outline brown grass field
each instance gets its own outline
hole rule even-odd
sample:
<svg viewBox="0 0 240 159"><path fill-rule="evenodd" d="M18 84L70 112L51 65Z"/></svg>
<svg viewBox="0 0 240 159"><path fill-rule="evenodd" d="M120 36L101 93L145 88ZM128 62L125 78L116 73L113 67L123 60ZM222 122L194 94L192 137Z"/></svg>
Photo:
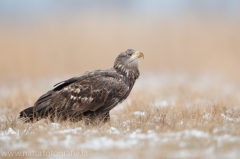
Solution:
<svg viewBox="0 0 240 159"><path fill-rule="evenodd" d="M0 142L1 158L31 158L37 156L45 158L70 158L79 156L85 158L235 158L240 158L240 76L239 72L240 64L240 23L229 21L215 21L199 19L191 19L145 23L136 20L132 22L124 19L102 18L101 21L92 17L85 17L78 24L76 19L45 21L30 26L26 24L19 26L11 24L0 25L0 128ZM36 123L24 124L16 119L21 110L33 105L40 95L51 89L54 84L60 81L93 69L112 67L115 57L121 52L129 48L137 49L145 54L145 59L141 61L140 71L141 75L129 97L126 101L112 110L110 123L93 126L85 126L83 122L73 123L68 122L56 123L51 123L47 120L42 120Z"/></svg>

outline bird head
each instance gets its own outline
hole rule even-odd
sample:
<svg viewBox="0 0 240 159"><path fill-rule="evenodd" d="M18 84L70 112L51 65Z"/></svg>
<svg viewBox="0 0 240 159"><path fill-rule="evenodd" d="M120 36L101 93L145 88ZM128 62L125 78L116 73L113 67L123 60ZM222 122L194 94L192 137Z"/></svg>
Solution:
<svg viewBox="0 0 240 159"><path fill-rule="evenodd" d="M143 57L144 59L144 54L142 52L131 49L129 49L124 52L120 53L116 59L114 64L114 68L126 70L138 69L140 62L140 58Z"/></svg>

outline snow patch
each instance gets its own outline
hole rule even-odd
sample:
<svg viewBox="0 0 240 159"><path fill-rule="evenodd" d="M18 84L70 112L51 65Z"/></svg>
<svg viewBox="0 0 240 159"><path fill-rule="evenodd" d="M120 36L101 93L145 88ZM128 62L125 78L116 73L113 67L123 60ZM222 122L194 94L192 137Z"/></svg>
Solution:
<svg viewBox="0 0 240 159"><path fill-rule="evenodd" d="M1 136L8 135L14 135L18 136L19 135L19 131L15 132L17 131L15 131L11 128L8 129L8 130L4 132L4 131L1 132Z"/></svg>
<svg viewBox="0 0 240 159"><path fill-rule="evenodd" d="M71 129L72 128L69 129L59 130L54 133L57 133L62 134L71 133L76 134L80 131L82 131L82 129L80 126L79 128Z"/></svg>
<svg viewBox="0 0 240 159"><path fill-rule="evenodd" d="M168 133L161 134L164 136L172 137L180 140L181 137L185 139L188 138L192 137L201 138L209 138L211 135L210 134L203 131L198 130L195 129L191 130L186 130L178 132Z"/></svg>
<svg viewBox="0 0 240 159"><path fill-rule="evenodd" d="M229 121L233 121L238 122L240 121L240 118L234 119L235 118L231 118L223 114L222 113L222 117L227 120Z"/></svg>
<svg viewBox="0 0 240 159"><path fill-rule="evenodd" d="M165 107L170 105L173 106L175 105L175 101L172 100L171 102L166 100L157 100L151 103L150 104L150 105L158 108L159 107Z"/></svg>
<svg viewBox="0 0 240 159"><path fill-rule="evenodd" d="M210 113L206 113L208 114L203 115L203 119L210 119L211 118L211 114Z"/></svg>
<svg viewBox="0 0 240 159"><path fill-rule="evenodd" d="M135 111L133 114L136 116L146 116L146 113L144 112L139 111Z"/></svg>
<svg viewBox="0 0 240 159"><path fill-rule="evenodd" d="M55 123L51 123L52 127L56 128L54 129L59 129L61 125L62 124Z"/></svg>
<svg viewBox="0 0 240 159"><path fill-rule="evenodd" d="M105 137L95 138L88 140L80 145L79 144L79 148L86 149L92 149L96 150L105 149L117 148L121 149L126 148L130 148L138 144L138 140L134 139L130 140L118 139L120 140L114 140L111 138L104 136Z"/></svg>
<svg viewBox="0 0 240 159"><path fill-rule="evenodd" d="M110 134L120 134L120 133L115 127L111 127L110 130L108 130L106 131Z"/></svg>

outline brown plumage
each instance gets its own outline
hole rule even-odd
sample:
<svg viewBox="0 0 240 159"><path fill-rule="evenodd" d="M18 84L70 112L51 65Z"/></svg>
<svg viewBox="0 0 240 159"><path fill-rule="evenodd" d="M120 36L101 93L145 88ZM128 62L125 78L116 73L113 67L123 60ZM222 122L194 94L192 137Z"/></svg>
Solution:
<svg viewBox="0 0 240 159"><path fill-rule="evenodd" d="M78 121L84 118L91 122L96 119L100 119L99 121L107 122L110 118L109 111L118 104L122 102L127 98L131 91L136 80L139 76L139 58L143 57L143 53L136 51L132 49L129 49L124 52L120 53L116 59L113 67L111 68L87 72L83 74L61 82L55 85L55 88L49 91L45 94L40 97L36 102L33 107L30 107L20 112L20 118L24 119L25 122L30 122L37 121L43 118L48 118L53 121L56 119L59 120L65 120L69 119L72 121Z"/></svg>

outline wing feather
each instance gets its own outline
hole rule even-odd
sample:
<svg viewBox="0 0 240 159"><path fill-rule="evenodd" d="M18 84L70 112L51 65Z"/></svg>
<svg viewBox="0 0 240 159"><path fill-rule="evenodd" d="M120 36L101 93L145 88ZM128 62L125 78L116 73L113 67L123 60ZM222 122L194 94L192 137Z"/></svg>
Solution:
<svg viewBox="0 0 240 159"><path fill-rule="evenodd" d="M68 80L58 83L53 90L48 92L44 95L40 97L34 106L36 111L41 111L41 115L44 112L40 110L58 109L60 111L64 111L73 110L85 112L86 111L95 111L99 109L104 110L109 110L123 100L122 98L126 95L129 90L129 88L127 84L117 78L116 78L114 74L106 71L102 71L89 72L80 76L72 78Z"/></svg>
<svg viewBox="0 0 240 159"><path fill-rule="evenodd" d="M101 77L97 77L99 78L88 78L87 81L82 81L74 83L68 86L68 91L60 91L57 96L53 101L52 104L53 108L61 108L58 106L63 104L65 105L64 109L82 110L86 110L95 111L100 108L104 106L106 108L114 104L115 106L118 100L119 101L122 96L128 91L128 88L125 83L114 80L107 77L103 78ZM62 104L59 104L59 101L62 101ZM62 110L64 108L62 107L61 107ZM98 84L101 83L101 85ZM96 85L94 84L97 83Z"/></svg>

